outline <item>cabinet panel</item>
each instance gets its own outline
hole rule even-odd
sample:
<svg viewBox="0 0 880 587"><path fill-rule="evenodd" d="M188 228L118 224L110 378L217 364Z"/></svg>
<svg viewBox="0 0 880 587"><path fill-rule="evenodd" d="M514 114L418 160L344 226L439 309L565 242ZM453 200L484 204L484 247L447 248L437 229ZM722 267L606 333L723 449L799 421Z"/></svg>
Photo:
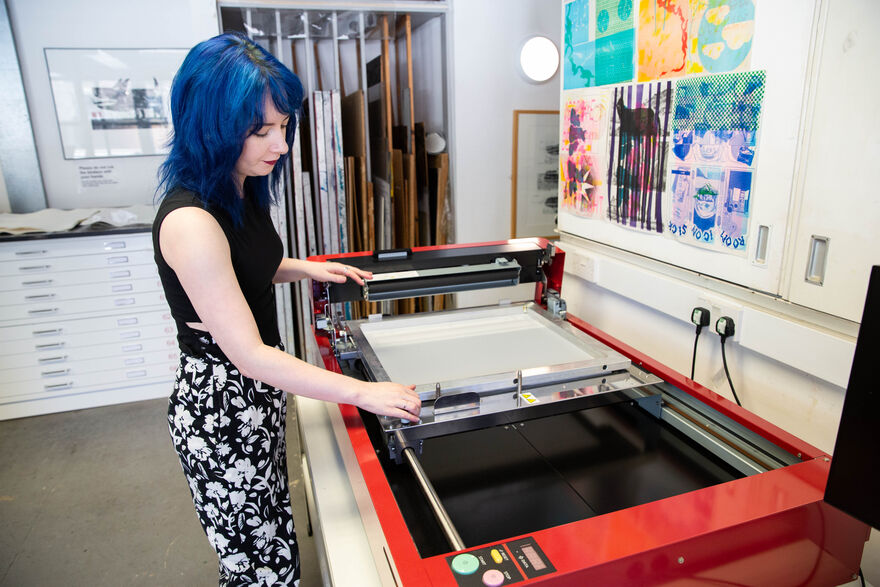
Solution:
<svg viewBox="0 0 880 587"><path fill-rule="evenodd" d="M880 118L875 114L876 77L865 74L880 69L880 40L874 31L874 24L880 21L880 4L873 0L861 0L840 5L832 3L828 10L821 49L809 143L799 224L795 236L789 300L793 302L858 322L861 318L871 266L880 263L880 243L877 236L877 227L880 223L880 197L871 170L880 158Z"/></svg>

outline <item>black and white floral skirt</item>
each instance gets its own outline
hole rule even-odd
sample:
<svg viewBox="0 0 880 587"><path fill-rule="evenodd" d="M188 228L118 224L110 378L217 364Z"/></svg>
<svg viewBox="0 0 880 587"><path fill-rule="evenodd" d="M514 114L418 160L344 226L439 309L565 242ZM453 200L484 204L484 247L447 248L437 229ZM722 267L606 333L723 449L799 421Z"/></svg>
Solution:
<svg viewBox="0 0 880 587"><path fill-rule="evenodd" d="M197 356L182 353L168 412L170 433L191 491L196 512L212 546L219 556L220 586L257 585L261 586L298 585L300 576L299 557L289 495L285 435L286 393L243 375L229 362L211 338L199 336L204 350Z"/></svg>

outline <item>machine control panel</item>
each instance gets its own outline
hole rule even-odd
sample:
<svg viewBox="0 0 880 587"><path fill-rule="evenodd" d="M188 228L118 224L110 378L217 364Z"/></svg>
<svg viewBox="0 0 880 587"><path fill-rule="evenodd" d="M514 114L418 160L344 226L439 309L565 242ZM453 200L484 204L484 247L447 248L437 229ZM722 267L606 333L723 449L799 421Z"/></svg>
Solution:
<svg viewBox="0 0 880 587"><path fill-rule="evenodd" d="M450 556L446 559L459 587L498 587L520 582L527 578L532 578L554 572L555 569L533 539L529 537L505 543L494 545L471 551Z"/></svg>

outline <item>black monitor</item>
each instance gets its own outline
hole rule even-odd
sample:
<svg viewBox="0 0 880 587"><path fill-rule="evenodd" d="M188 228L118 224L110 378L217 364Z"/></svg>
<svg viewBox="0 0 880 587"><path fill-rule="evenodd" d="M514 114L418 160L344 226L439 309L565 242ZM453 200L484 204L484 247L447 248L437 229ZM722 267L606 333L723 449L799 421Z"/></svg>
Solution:
<svg viewBox="0 0 880 587"><path fill-rule="evenodd" d="M880 266L873 266L848 385L825 493L825 501L868 525L880 530Z"/></svg>

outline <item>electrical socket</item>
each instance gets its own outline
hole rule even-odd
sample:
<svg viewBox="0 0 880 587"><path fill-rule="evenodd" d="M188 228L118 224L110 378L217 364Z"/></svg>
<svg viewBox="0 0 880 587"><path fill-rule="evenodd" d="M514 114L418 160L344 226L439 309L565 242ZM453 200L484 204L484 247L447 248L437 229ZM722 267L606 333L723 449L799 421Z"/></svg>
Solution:
<svg viewBox="0 0 880 587"><path fill-rule="evenodd" d="M596 279L596 264L593 258L585 255L569 252L566 256L566 268L572 273L585 281L593 283Z"/></svg>
<svg viewBox="0 0 880 587"><path fill-rule="evenodd" d="M742 326L743 306L728 299L718 296L707 294L703 294L698 297L696 305L705 307L711 312L712 320L712 330L714 330L715 321L724 316L728 316L734 321L735 329L734 335L729 338L730 341L739 341L742 331Z"/></svg>

